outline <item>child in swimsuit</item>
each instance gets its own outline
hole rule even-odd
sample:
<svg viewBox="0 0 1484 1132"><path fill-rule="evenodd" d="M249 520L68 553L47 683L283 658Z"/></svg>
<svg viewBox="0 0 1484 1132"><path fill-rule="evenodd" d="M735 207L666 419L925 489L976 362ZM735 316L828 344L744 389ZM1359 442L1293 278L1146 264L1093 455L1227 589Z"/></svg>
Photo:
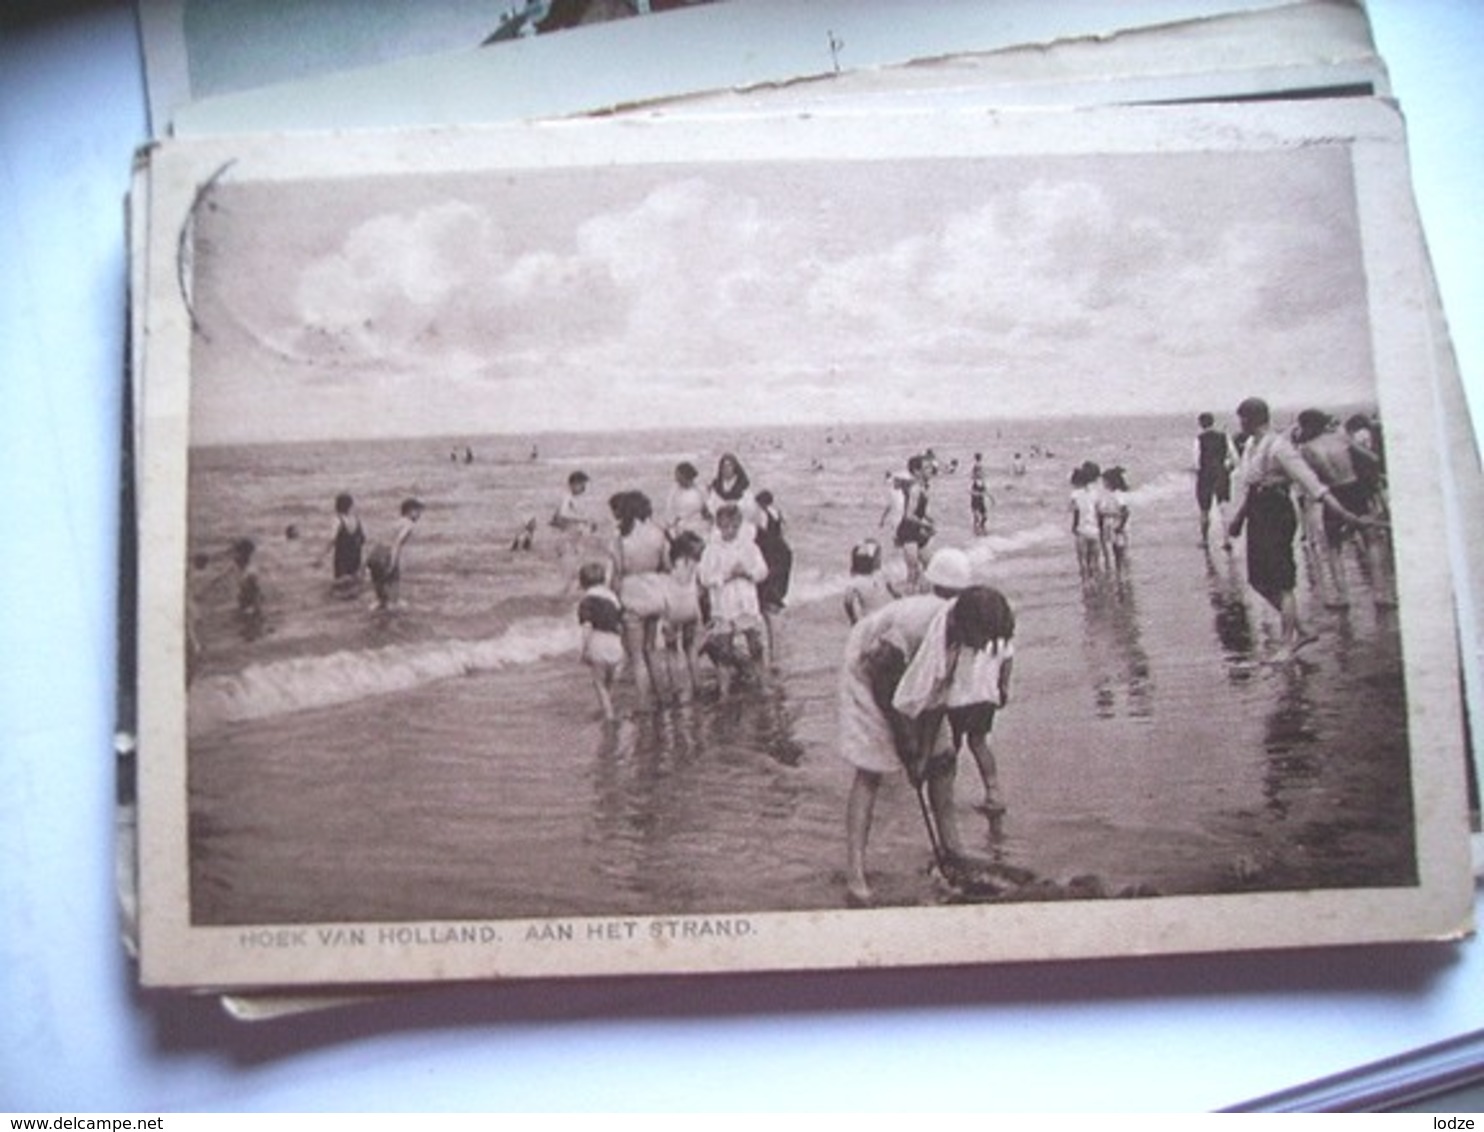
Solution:
<svg viewBox="0 0 1484 1132"><path fill-rule="evenodd" d="M1115 467L1102 472L1103 491L1097 502L1100 536L1102 541L1105 566L1110 565L1120 574L1125 570L1129 541L1127 529L1130 515L1127 484L1124 469Z"/></svg>
<svg viewBox="0 0 1484 1132"><path fill-rule="evenodd" d="M849 622L852 626L869 614L883 607L899 596L881 571L881 547L874 539L866 539L851 550L851 572L844 597L844 610Z"/></svg>
<svg viewBox="0 0 1484 1132"><path fill-rule="evenodd" d="M527 519L520 528L512 541L510 548L511 552L528 552L532 550L537 527L537 520L533 517Z"/></svg>
<svg viewBox="0 0 1484 1132"><path fill-rule="evenodd" d="M607 573L603 563L587 563L580 568L578 578L583 594L577 609L577 617L582 633L580 655L583 662L590 670L604 720L612 722L615 718L611 692L616 674L624 659L622 635L622 607L617 596L607 585Z"/></svg>
<svg viewBox="0 0 1484 1132"><path fill-rule="evenodd" d="M367 556L367 566L376 596L372 609L382 611L393 609L399 604L400 568L403 550L424 510L422 502L410 497L402 502L400 509L401 518L390 545L377 543Z"/></svg>
<svg viewBox="0 0 1484 1132"><path fill-rule="evenodd" d="M1072 490L1069 502L1071 518L1071 532L1074 537L1081 577L1085 584L1101 572L1102 542L1098 504L1101 469L1089 460L1073 471L1071 478Z"/></svg>
<svg viewBox="0 0 1484 1132"><path fill-rule="evenodd" d="M988 741L997 711L1008 704L1010 680L1014 653L1013 642L1015 619L1012 607L999 591L983 586L979 597L988 641L983 649L963 652L959 655L945 699L954 752L966 743L974 759L984 791L984 802L979 808L987 817L994 818L1004 813L1005 806L998 779L996 762Z"/></svg>
<svg viewBox="0 0 1484 1132"><path fill-rule="evenodd" d="M585 471L575 470L567 476L567 491L558 503L548 523L558 532L557 555L559 570L563 579L561 595L564 599L569 595L576 578L573 563L583 551L586 538L597 530L597 524L588 517L581 502L591 480Z"/></svg>
<svg viewBox="0 0 1484 1132"><path fill-rule="evenodd" d="M249 538L243 538L232 544L231 557L236 568L237 582L235 615L244 640L254 640L264 632L266 618L263 606L264 595L256 568L252 562L256 549L254 541Z"/></svg>
<svg viewBox="0 0 1484 1132"><path fill-rule="evenodd" d="M666 588L665 635L668 649L678 649L684 657L688 680L687 694L693 694L696 684L695 662L698 655L703 617L698 571L705 544L701 536L691 531L681 531L670 544L670 572L665 576Z"/></svg>
<svg viewBox="0 0 1484 1132"><path fill-rule="evenodd" d="M976 452L971 470L970 487L970 507L973 532L976 537L984 536L987 532L988 505L994 501L987 488L987 481L981 453Z"/></svg>

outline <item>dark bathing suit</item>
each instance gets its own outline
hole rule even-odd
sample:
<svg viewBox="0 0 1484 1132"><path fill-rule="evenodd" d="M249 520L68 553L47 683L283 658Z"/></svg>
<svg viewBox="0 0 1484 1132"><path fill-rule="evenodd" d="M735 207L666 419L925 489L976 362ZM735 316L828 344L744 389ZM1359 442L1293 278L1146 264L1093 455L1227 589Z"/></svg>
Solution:
<svg viewBox="0 0 1484 1132"><path fill-rule="evenodd" d="M1296 584L1296 565L1293 552L1293 542L1297 529L1297 517L1286 486L1253 487L1249 494L1247 520L1247 559L1249 584L1273 606L1279 609L1284 592L1293 590Z"/></svg>
<svg viewBox="0 0 1484 1132"><path fill-rule="evenodd" d="M345 516L338 516L334 547L333 567L334 577L338 579L357 576L360 572L362 564L362 549L366 538L358 519L353 527L348 526Z"/></svg>
<svg viewBox="0 0 1484 1132"><path fill-rule="evenodd" d="M903 547L910 543L922 547L930 541L934 533L932 523L927 517L929 498L926 490L913 483L901 489L906 500L910 505L912 488L919 487L919 492L916 503L911 512L899 522L894 537L896 546Z"/></svg>
<svg viewBox="0 0 1484 1132"><path fill-rule="evenodd" d="M1373 491L1370 485L1360 480L1337 485L1330 488L1332 497L1354 516L1366 515L1371 509ZM1327 540L1331 546L1339 546L1353 528L1347 521L1326 508L1323 513L1323 524Z"/></svg>
<svg viewBox="0 0 1484 1132"><path fill-rule="evenodd" d="M1196 484L1196 496L1201 512L1208 512L1214 500L1226 504L1230 498L1230 475L1227 465L1228 440L1225 434L1213 429L1205 429L1198 435L1199 457Z"/></svg>

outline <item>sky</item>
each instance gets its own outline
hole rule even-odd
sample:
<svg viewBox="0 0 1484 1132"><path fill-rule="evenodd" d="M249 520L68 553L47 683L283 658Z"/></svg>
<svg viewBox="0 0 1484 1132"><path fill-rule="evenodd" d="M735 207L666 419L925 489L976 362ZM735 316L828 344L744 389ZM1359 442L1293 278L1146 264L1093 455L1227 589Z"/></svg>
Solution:
<svg viewBox="0 0 1484 1132"><path fill-rule="evenodd" d="M523 170L282 183L223 177L195 219L193 302L200 327L192 351L193 443L709 426L985 418L1230 409L1246 395L1326 405L1374 399L1366 290L1347 149L1335 144L1279 151L907 160L752 162Z"/></svg>

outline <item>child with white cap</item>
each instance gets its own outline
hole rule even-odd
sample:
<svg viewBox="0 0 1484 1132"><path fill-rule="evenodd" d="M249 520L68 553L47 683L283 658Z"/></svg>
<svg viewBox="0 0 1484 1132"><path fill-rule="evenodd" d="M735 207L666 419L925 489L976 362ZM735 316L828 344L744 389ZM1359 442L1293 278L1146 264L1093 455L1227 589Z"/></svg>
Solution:
<svg viewBox="0 0 1484 1132"><path fill-rule="evenodd" d="M962 854L952 813L951 753L938 751L944 712L938 709L909 715L894 709L893 695L915 656L941 626L941 616L971 581L968 555L954 548L942 548L933 555L922 576L933 592L902 597L856 622L846 644L840 691L840 754L854 769L847 802L847 895L852 904L869 905L875 900L865 872L865 855L875 804L885 775L907 771L916 782L925 781L937 828L950 855ZM939 650L949 652L948 643L939 640Z"/></svg>

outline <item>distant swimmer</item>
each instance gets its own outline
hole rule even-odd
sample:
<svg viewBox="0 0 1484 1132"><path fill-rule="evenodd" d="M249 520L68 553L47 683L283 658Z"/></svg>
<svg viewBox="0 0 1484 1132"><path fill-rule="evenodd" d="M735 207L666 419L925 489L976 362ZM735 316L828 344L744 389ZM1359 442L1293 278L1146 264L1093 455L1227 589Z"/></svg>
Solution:
<svg viewBox="0 0 1484 1132"><path fill-rule="evenodd" d="M390 544L377 543L370 549L366 563L376 596L372 604L372 610L385 611L395 609L400 605L400 589L402 561L405 548L424 510L422 502L415 498L407 498L400 506L400 518Z"/></svg>
<svg viewBox="0 0 1484 1132"><path fill-rule="evenodd" d="M533 549L534 539L537 527L537 520L533 517L527 519L518 531L510 546L510 550L514 552L528 552Z"/></svg>

